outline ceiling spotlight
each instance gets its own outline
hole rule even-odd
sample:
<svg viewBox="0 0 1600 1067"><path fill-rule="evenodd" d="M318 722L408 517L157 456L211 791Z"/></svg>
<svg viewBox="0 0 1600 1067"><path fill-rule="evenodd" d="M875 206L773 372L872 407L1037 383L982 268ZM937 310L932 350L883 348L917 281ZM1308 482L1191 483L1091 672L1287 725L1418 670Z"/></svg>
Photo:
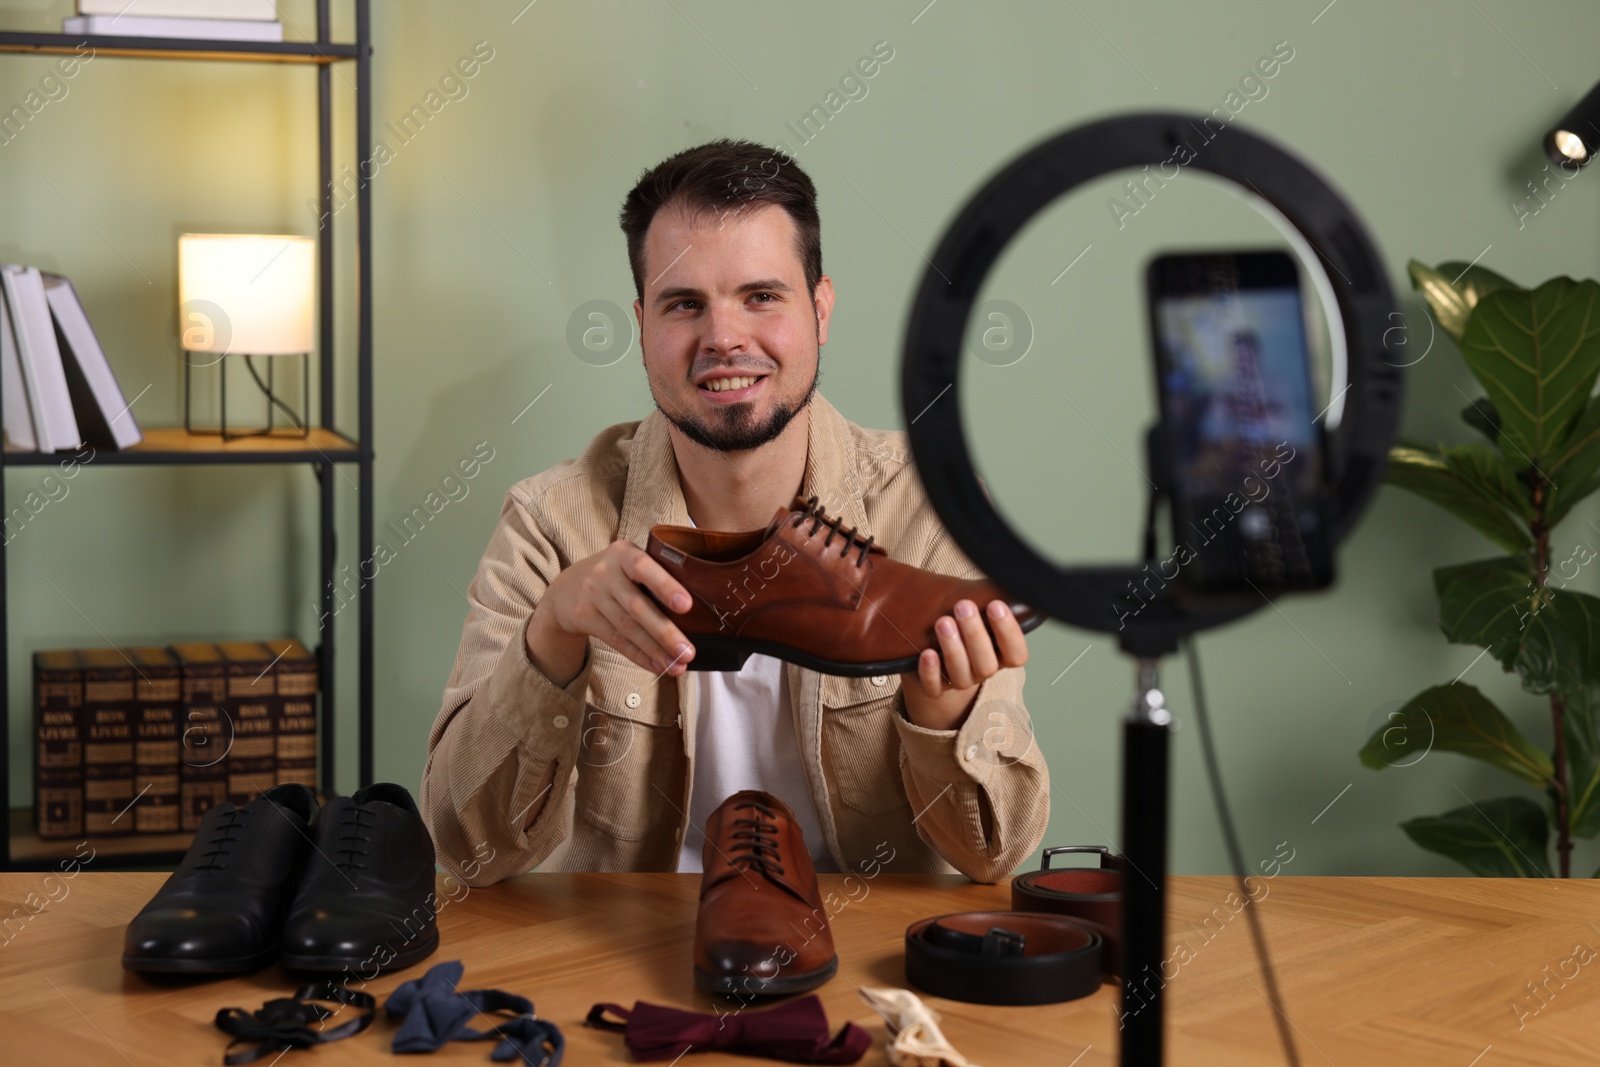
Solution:
<svg viewBox="0 0 1600 1067"><path fill-rule="evenodd" d="M1569 130L1559 129L1551 132L1547 146L1547 153L1551 154L1552 160L1559 162L1564 159L1574 161L1581 165L1587 161L1589 154L1580 137Z"/></svg>
<svg viewBox="0 0 1600 1067"><path fill-rule="evenodd" d="M1577 103L1545 137L1544 144L1546 153L1551 162L1560 165L1585 165L1600 148L1600 85L1596 85Z"/></svg>

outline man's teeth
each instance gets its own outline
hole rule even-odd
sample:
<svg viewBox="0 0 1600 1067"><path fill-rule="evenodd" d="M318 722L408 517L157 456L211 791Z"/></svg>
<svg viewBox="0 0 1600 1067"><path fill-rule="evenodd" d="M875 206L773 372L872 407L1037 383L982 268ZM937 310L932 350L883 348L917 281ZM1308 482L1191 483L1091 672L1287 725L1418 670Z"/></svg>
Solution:
<svg viewBox="0 0 1600 1067"><path fill-rule="evenodd" d="M703 386L711 391L723 391L740 389L751 385L759 380L759 376L744 376L742 377L733 377L715 378L707 381Z"/></svg>

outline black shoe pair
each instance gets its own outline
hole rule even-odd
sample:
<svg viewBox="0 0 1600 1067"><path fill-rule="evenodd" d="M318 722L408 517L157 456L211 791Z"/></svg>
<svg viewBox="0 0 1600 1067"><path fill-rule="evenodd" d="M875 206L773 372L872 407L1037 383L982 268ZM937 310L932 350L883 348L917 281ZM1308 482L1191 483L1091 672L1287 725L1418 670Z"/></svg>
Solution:
<svg viewBox="0 0 1600 1067"><path fill-rule="evenodd" d="M378 783L319 807L312 791L302 784L277 785L241 808L225 802L208 810L181 865L127 927L122 964L128 971L171 974L238 974L278 961L287 969L320 972L356 971L368 979L381 970L405 968L431 955L438 946L435 899L435 861L432 840L408 791L397 784Z"/></svg>

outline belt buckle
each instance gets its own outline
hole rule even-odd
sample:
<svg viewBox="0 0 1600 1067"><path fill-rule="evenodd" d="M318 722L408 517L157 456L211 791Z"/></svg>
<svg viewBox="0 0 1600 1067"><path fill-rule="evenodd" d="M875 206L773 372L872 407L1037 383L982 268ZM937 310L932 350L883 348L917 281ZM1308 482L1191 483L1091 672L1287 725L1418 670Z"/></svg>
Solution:
<svg viewBox="0 0 1600 1067"><path fill-rule="evenodd" d="M980 954L987 957L1019 957L1025 954L1026 939L1024 935L1000 926L992 926L983 937Z"/></svg>
<svg viewBox="0 0 1600 1067"><path fill-rule="evenodd" d="M1108 847L1099 845L1071 845L1046 848L1041 853L1041 871L1050 870L1051 858L1059 854L1078 853L1098 854L1100 868L1119 870L1123 867L1121 857L1112 855Z"/></svg>
<svg viewBox="0 0 1600 1067"><path fill-rule="evenodd" d="M1026 937L1018 932L993 924L984 935L964 932L936 922L928 929L927 941L943 948L986 958L1016 958L1025 955Z"/></svg>

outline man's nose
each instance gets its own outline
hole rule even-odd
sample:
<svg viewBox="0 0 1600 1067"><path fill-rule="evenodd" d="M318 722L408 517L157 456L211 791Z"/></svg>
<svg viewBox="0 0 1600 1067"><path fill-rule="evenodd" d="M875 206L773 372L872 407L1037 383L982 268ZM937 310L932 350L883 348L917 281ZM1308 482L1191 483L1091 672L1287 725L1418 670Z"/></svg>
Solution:
<svg viewBox="0 0 1600 1067"><path fill-rule="evenodd" d="M749 329L739 308L713 304L706 315L702 343L703 350L709 354L726 355L747 350L749 346Z"/></svg>

